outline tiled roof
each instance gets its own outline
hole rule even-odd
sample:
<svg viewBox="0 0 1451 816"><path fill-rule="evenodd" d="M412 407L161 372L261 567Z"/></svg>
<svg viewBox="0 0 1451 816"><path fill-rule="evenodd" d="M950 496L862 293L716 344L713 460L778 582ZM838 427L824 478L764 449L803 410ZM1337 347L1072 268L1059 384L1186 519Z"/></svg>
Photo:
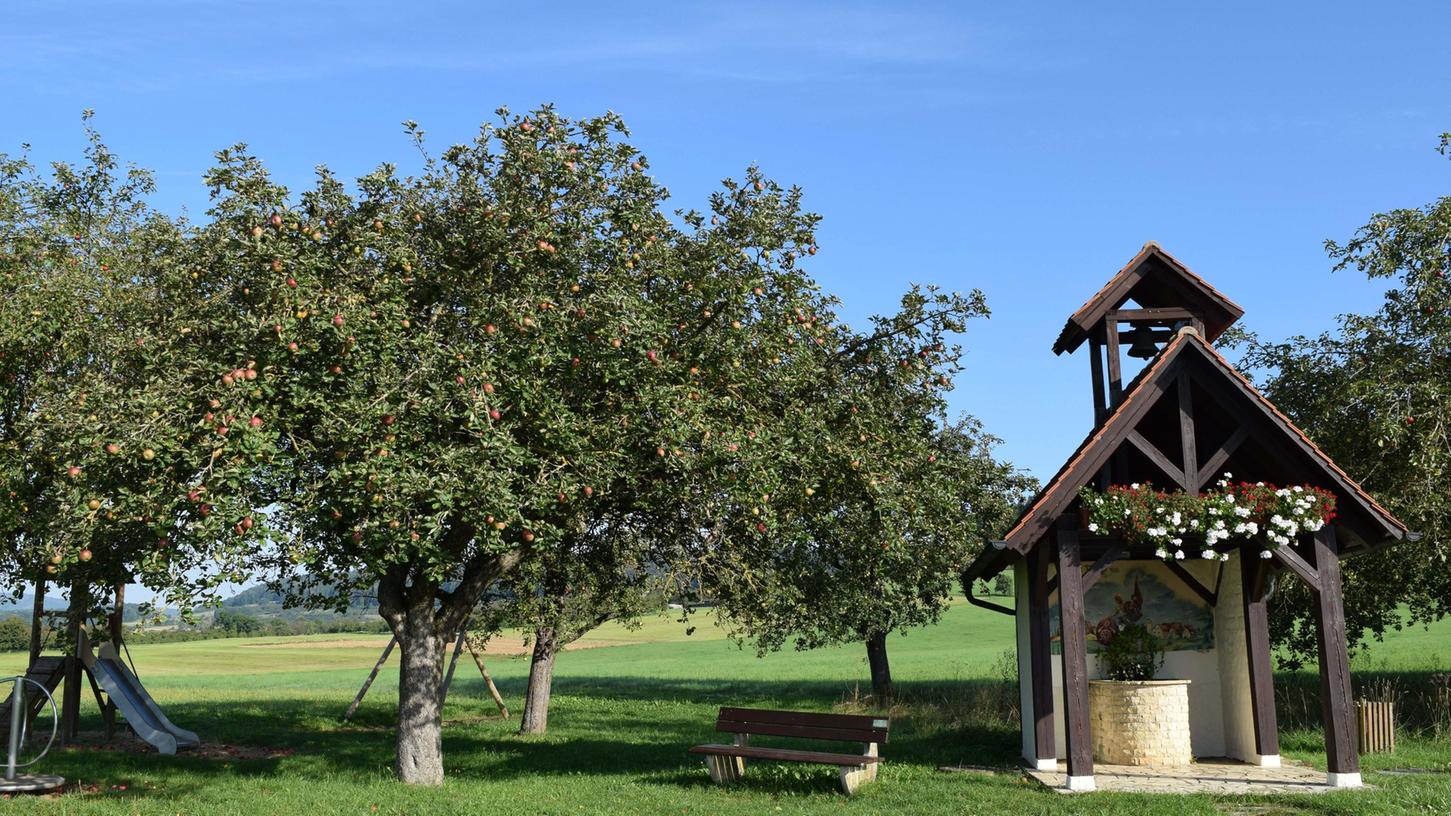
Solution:
<svg viewBox="0 0 1451 816"><path fill-rule="evenodd" d="M1079 488L1091 481L1098 467L1067 482L1087 458L1105 458L1113 452L1137 423L1139 417L1158 397L1161 389L1153 387L1163 371L1189 348L1197 349L1227 377L1235 387L1258 404L1283 431L1298 440L1347 494L1360 501L1371 515L1378 518L1395 539L1405 537L1407 528L1337 465L1205 340L1192 332L1185 331L1178 334L1129 385L1120 401L1079 446L1023 513L1004 539L1009 548L1023 553L1069 504Z"/></svg>
<svg viewBox="0 0 1451 816"><path fill-rule="evenodd" d="M1224 311L1230 318L1224 325L1225 329L1243 313L1243 309L1220 292L1155 242L1150 241L1098 291L1073 313L1064 326L1054 344L1055 354L1073 350L1080 343L1085 332L1105 316L1106 312L1118 305L1114 292L1124 285L1127 278L1152 257L1158 257L1192 287L1198 289L1208 301ZM1220 331L1210 330L1209 341L1215 340Z"/></svg>

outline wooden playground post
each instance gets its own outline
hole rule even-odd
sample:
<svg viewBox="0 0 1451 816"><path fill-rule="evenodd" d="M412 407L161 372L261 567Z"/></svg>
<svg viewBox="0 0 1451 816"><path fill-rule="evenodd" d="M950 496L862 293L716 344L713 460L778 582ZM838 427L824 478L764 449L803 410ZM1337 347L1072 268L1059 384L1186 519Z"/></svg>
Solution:
<svg viewBox="0 0 1451 816"><path fill-rule="evenodd" d="M61 744L73 744L77 738L81 688L82 663L80 659L81 635L88 599L84 582L76 581L71 585L68 625L71 638L71 652L66 658L61 718Z"/></svg>
<svg viewBox="0 0 1451 816"><path fill-rule="evenodd" d="M114 587L114 610L108 621L110 639L119 654L124 636L124 611L125 583L118 580Z"/></svg>
<svg viewBox="0 0 1451 816"><path fill-rule="evenodd" d="M46 581L43 576L36 579L32 609L29 664L34 664L42 651L43 635L43 625Z"/></svg>

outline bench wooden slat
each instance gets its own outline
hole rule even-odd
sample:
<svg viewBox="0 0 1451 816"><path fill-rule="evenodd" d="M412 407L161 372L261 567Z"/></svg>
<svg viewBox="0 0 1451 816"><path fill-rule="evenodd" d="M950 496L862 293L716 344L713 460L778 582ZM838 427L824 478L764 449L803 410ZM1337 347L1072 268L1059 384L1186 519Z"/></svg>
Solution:
<svg viewBox="0 0 1451 816"><path fill-rule="evenodd" d="M867 715L856 715L813 712L768 710L733 707L723 707L719 710L718 719L746 722L766 722L791 725L819 726L848 729L852 728L869 729L880 726L884 719Z"/></svg>
<svg viewBox="0 0 1451 816"><path fill-rule="evenodd" d="M689 748L689 753L783 761L792 761L849 767L865 765L880 762L879 757L856 754L845 754L752 746L720 745L702 745Z"/></svg>
<svg viewBox="0 0 1451 816"><path fill-rule="evenodd" d="M843 742L876 743L887 742L887 733L886 729L874 730L848 729L784 725L760 722L744 722L720 720L716 727L717 732L738 733L767 736L792 737Z"/></svg>
<svg viewBox="0 0 1451 816"><path fill-rule="evenodd" d="M719 713L716 730L733 733L753 733L765 735L827 740L884 743L888 739L889 719L863 715L846 715L809 712L779 711L723 707Z"/></svg>

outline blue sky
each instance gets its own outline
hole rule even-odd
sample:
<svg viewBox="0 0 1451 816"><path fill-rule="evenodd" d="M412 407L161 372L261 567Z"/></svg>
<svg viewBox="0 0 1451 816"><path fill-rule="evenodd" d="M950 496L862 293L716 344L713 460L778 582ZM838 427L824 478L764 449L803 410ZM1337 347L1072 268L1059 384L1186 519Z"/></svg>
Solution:
<svg viewBox="0 0 1451 816"><path fill-rule="evenodd" d="M825 215L814 272L855 321L890 307L910 281L984 290L994 314L966 336L968 367L952 397L953 406L981 417L1013 460L1046 478L1086 433L1091 419L1086 352L1055 359L1049 346L1065 318L1148 239L1159 242L1247 309L1243 324L1270 337L1323 330L1341 311L1374 309L1377 288L1350 273L1331 275L1321 242L1346 237L1378 209L1425 204L1447 189L1449 164L1432 152L1438 133L1451 129L1451 81L1445 56L1451 9L1442 3L1355 4L503 3L139 0L105 3L9 0L0 34L0 151L30 142L36 159L72 158L81 150L80 110L94 107L97 125L122 156L157 171L162 205L205 210L200 178L216 149L244 140L286 181L301 187L319 162L352 177L387 159L407 164L414 155L398 123L418 119L437 146L469 138L500 104L520 110L551 101L570 117L620 111L679 206L700 204L719 179L756 162L777 179L804 186L809 207Z"/></svg>

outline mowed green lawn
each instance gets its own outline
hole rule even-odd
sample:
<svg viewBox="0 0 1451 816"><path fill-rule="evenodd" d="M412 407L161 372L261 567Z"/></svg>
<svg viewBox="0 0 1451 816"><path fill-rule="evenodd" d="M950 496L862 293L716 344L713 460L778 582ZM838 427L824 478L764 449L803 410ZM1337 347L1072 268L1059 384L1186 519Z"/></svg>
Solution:
<svg viewBox="0 0 1451 816"><path fill-rule="evenodd" d="M501 720L466 656L446 708L445 751L449 780L441 789L411 789L390 779L397 657L392 658L354 722L343 727L340 716L387 638L355 635L244 639L133 647L141 679L174 720L214 743L295 749L291 756L240 761L81 749L62 751L44 761L42 769L97 788L92 792L0 802L2 812L249 814L413 813L422 814L646 813L695 814L832 813L884 814L1069 813L1181 814L1212 813L1451 813L1451 740L1405 738L1397 755L1366 758L1367 779L1377 790L1245 800L1099 794L1067 796L1041 790L1015 773L942 773L938 766L964 764L1010 768L1018 756L1016 727L981 713L1001 687L995 666L1013 640L1011 619L958 603L938 626L892 640L893 672L910 704L897 711L879 782L849 801L836 792L835 768L755 764L735 789L713 788L700 762L684 753L689 745L712 740L715 709L722 704L817 709L849 709L866 674L862 648L775 654L762 658L733 644L701 614L689 626L663 617L632 631L610 626L588 638L599 646L560 656L548 737L517 737L517 719ZM1451 657L1451 624L1396 635L1355 662L1376 669L1434 670ZM516 717L528 663L522 658L491 656L489 666ZM1286 754L1323 766L1317 734L1297 731L1284 737ZM24 655L0 655L0 672L23 668ZM1435 772L1395 776L1374 771L1411 766ZM88 695L89 729L100 727Z"/></svg>

